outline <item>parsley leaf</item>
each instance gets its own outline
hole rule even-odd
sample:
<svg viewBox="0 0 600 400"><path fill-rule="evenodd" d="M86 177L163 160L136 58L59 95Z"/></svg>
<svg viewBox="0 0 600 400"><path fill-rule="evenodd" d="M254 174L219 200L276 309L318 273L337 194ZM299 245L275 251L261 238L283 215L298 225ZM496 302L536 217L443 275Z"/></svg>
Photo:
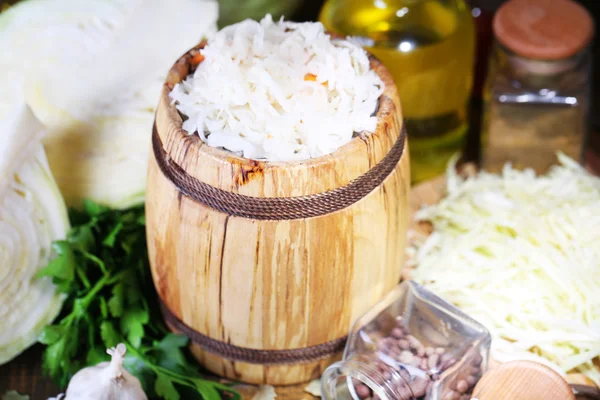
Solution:
<svg viewBox="0 0 600 400"><path fill-rule="evenodd" d="M168 334L155 346L152 352L157 358L158 362L158 365L167 369L183 373L185 372L186 361L185 356L182 350L187 345L188 341L187 337L174 334Z"/></svg>
<svg viewBox="0 0 600 400"><path fill-rule="evenodd" d="M122 340L121 335L117 331L114 326L110 321L103 321L100 325L100 335L105 347L108 348L114 347L119 344Z"/></svg>
<svg viewBox="0 0 600 400"><path fill-rule="evenodd" d="M120 320L120 327L122 332L126 334L127 340L135 347L139 347L144 336L144 325L148 323L149 319L149 315L147 311L140 308L127 310Z"/></svg>
<svg viewBox="0 0 600 400"><path fill-rule="evenodd" d="M125 287L124 282L118 282L112 289L112 295L108 302L108 308L110 313L113 317L118 318L122 316L124 311Z"/></svg>
<svg viewBox="0 0 600 400"><path fill-rule="evenodd" d="M54 258L47 266L36 273L35 277L38 278L45 276L51 277L54 284L58 285L58 290L62 292L66 292L74 278L75 272L75 257L70 245L67 241L55 241L52 246L58 257Z"/></svg>
<svg viewBox="0 0 600 400"><path fill-rule="evenodd" d="M54 242L56 256L37 276L49 276L67 296L61 314L54 324L45 328L38 341L46 346L43 356L43 369L60 387L65 387L72 376L81 368L109 360L105 349L123 343L128 347L124 363L125 368L139 379L148 397L169 400L190 399L219 400L223 397L240 400L240 395L228 386L201 378L187 351L187 338L170 333L160 316L157 298L150 273L146 244L144 207L137 207L124 210L113 210L86 200L82 210L71 210L70 217L73 226L66 240Z"/></svg>
<svg viewBox="0 0 600 400"><path fill-rule="evenodd" d="M160 375L156 380L155 385L155 391L157 395L162 397L167 400L180 400L180 396L175 387L172 381L164 375Z"/></svg>
<svg viewBox="0 0 600 400"><path fill-rule="evenodd" d="M46 345L51 345L59 341L64 334L64 328L60 326L46 326L39 338L39 342Z"/></svg>

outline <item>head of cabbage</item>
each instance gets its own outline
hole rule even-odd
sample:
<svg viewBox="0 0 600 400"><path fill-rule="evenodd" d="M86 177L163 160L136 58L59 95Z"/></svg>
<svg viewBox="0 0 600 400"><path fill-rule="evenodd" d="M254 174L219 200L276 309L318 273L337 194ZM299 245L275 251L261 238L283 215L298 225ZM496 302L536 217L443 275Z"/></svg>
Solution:
<svg viewBox="0 0 600 400"><path fill-rule="evenodd" d="M44 129L24 103L16 101L9 105L5 103L0 107L0 197L0 364L10 360L36 341L43 328L53 320L60 310L62 298L48 277L36 277L37 272L49 262L53 255L52 242L65 237L69 227L66 207L49 168L40 139Z"/></svg>
<svg viewBox="0 0 600 400"><path fill-rule="evenodd" d="M64 198L69 205L80 206L85 198L115 208L125 208L142 202L144 198L146 171L155 106L167 71L177 58L216 28L218 4L210 0L25 0L0 13L0 137L0 364L10 360L36 341L43 328L54 320L60 310L62 298L49 278L35 275L53 258L52 242L65 238L69 224Z"/></svg>
<svg viewBox="0 0 600 400"><path fill-rule="evenodd" d="M21 78L25 102L49 132L43 140L50 166L68 206L80 206L84 198L115 208L124 208L144 202L146 167L155 106L166 74L175 60L216 28L219 4L214 0L25 0L0 13L0 47L3 51L0 72Z"/></svg>

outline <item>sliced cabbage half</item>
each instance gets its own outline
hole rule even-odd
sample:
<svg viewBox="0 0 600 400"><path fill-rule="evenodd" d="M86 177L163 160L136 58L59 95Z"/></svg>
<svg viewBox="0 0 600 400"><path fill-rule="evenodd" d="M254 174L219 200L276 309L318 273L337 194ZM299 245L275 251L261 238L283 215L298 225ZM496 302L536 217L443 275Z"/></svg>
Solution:
<svg viewBox="0 0 600 400"><path fill-rule="evenodd" d="M147 161L154 113L162 85L169 68L180 55L195 45L207 34L216 30L219 4L214 0L28 0L12 7L0 15L0 46L2 53L0 72L24 76L26 101L35 115L49 129L44 144L51 168L68 205L79 206L85 197L117 209L141 203L144 199Z"/></svg>
<svg viewBox="0 0 600 400"><path fill-rule="evenodd" d="M53 255L51 244L54 240L64 239L69 228L69 223L65 204L51 172L40 140L44 129L23 102L16 102L11 106L4 102L0 108L0 333L0 364L9 361L35 342L44 327L54 319L60 310L62 298L49 278L34 278L35 274L48 263Z"/></svg>

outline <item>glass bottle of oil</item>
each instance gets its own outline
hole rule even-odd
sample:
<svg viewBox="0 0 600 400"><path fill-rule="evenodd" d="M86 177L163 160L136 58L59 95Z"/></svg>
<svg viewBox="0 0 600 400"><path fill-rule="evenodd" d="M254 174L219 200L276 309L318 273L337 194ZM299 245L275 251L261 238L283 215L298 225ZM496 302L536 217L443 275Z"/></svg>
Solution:
<svg viewBox="0 0 600 400"><path fill-rule="evenodd" d="M468 128L468 105L472 86L474 63L475 30L470 10L463 0L326 0L319 18L329 32L355 37L371 52L382 61L391 73L398 88L410 144L411 162L411 178L414 183L435 177L443 172L450 157L463 149Z"/></svg>

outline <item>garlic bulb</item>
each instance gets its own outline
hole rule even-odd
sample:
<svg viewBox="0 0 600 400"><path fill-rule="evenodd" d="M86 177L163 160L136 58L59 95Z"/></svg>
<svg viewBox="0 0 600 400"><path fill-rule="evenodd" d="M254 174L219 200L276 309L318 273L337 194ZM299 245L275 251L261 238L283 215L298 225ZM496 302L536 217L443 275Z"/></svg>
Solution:
<svg viewBox="0 0 600 400"><path fill-rule="evenodd" d="M120 344L115 348L110 348L106 352L112 356L111 362L103 362L91 367L84 368L75 374L69 383L64 400L148 400L144 392L138 379L125 370L122 366L126 349L125 344Z"/></svg>

